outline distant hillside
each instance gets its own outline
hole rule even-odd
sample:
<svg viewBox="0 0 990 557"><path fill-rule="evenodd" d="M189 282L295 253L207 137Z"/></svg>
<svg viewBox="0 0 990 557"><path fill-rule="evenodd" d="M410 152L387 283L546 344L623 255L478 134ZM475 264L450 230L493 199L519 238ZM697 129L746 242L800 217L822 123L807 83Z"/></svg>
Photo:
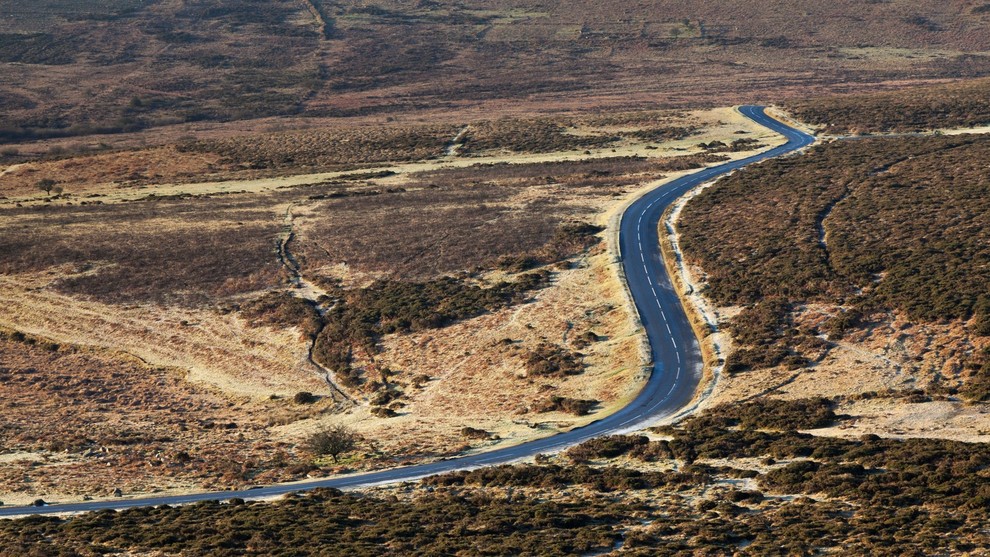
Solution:
<svg viewBox="0 0 990 557"><path fill-rule="evenodd" d="M786 108L799 120L819 127L826 133L837 134L882 132L886 131L909 132L935 129L960 128L990 125L990 79L978 79L941 85L909 88L893 91L836 96L824 98L794 99L786 103Z"/></svg>
<svg viewBox="0 0 990 557"><path fill-rule="evenodd" d="M606 106L682 106L784 98L798 94L858 90L865 84L990 75L990 6L986 1L883 0L822 2L737 0L718 2L640 0L592 1L529 0L404 1L256 0L98 1L38 0L28 3L0 1L0 112L0 142L9 143L45 137L139 130L183 122L243 120L266 116L343 116L389 114L435 108L455 109L483 104L494 111L528 111Z"/></svg>

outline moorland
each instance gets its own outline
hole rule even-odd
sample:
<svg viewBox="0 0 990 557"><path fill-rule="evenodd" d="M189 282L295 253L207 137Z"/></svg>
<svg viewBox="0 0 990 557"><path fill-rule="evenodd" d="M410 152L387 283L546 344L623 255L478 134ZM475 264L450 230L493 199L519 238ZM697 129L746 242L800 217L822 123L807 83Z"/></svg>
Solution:
<svg viewBox="0 0 990 557"><path fill-rule="evenodd" d="M689 312L704 320L707 382L690 417L627 435L598 439L526 463L468 471L349 493L324 490L268 502L240 501L0 522L0 555L482 554L801 555L843 551L859 555L981 554L985 552L990 385L987 210L990 109L990 4L980 1L881 0L868 2L587 2L243 0L127 0L116 2L0 2L0 376L0 501L9 505L232 489L454 457L566 431L614 411L633 397L646 378L648 351L620 277L614 245L617 215L640 193L687 172L773 147L784 141L726 107L743 102L776 103L772 113L820 134L808 151L748 168L689 195L666 218L660 233ZM332 425L353 433L355 443L339 453L319 453L312 440Z"/></svg>
<svg viewBox="0 0 990 557"><path fill-rule="evenodd" d="M358 494L327 490L295 495L274 503L235 501L92 514L67 520L47 517L0 523L0 541L12 552L78 554L163 551L180 554L215 555L382 554L569 555L599 552L635 555L726 555L741 554L762 555L804 555L841 550L859 555L977 554L988 542L984 470L990 458L985 445L930 439L893 440L867 435L857 439L838 439L801 432L843 421L823 398L716 407L675 427L634 435L594 439L540 463L490 468L427 478L422 486L404 485Z"/></svg>
<svg viewBox="0 0 990 557"><path fill-rule="evenodd" d="M418 115L449 122L452 114L541 114L547 111L720 106L833 92L902 87L906 83L982 76L990 69L990 13L981 2L916 0L766 3L742 0L714 3L651 1L590 2L465 0L440 4L381 0L373 3L323 0L233 0L220 6L204 0L99 2L50 1L0 5L0 60L5 78L0 91L5 116L0 135L11 151L31 153L87 150L194 135L305 127L345 119L374 122L405 121ZM25 141L66 138L43 146Z"/></svg>
<svg viewBox="0 0 990 557"><path fill-rule="evenodd" d="M106 167L102 153L23 163L1 177L8 197L1 201L3 304L9 354L3 366L14 380L4 384L11 422L7 425L5 503L143 493L240 487L439 458L552 434L595 419L624 403L643 381L642 335L629 312L604 230L613 213L646 184L763 148L780 140L731 110L616 114L606 118L508 119L384 132L368 138L362 129L331 132L354 140L335 150L320 148L308 130L175 144L173 164L156 167L162 176L117 182L129 165L142 163L141 150ZM326 424L344 422L365 438L360 449L339 463L310 455L305 438ZM226 180L207 182L170 181L181 157L211 153L231 168ZM53 426L61 431L57 446L41 432ZM377 158L375 167L351 168L353 160ZM57 184L59 192L38 190L41 179ZM44 404L24 404L36 395Z"/></svg>
<svg viewBox="0 0 990 557"><path fill-rule="evenodd" d="M706 295L719 309L733 348L725 360L724 400L770 394L792 397L811 392L843 399L842 410L859 417L862 429L888 427L891 433L941 436L984 441L988 428L979 403L986 401L990 301L987 297L985 201L987 197L986 135L881 137L821 144L801 157L773 162L740 172L694 198L684 207L677 229L686 260L696 268Z"/></svg>

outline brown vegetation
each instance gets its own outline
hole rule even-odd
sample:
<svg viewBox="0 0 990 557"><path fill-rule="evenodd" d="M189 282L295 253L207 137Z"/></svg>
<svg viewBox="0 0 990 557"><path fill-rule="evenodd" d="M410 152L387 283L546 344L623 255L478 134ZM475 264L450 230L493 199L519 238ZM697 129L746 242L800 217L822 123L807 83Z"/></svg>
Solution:
<svg viewBox="0 0 990 557"><path fill-rule="evenodd" d="M11 274L39 272L54 268L61 269L64 274L54 285L60 291L118 303L154 301L197 305L222 297L259 290L278 283L279 271L274 252L277 227L270 214L253 199L204 199L145 201L127 205L39 206L28 208L4 208L0 220L0 250L6 255L0 263L0 273Z"/></svg>
<svg viewBox="0 0 990 557"><path fill-rule="evenodd" d="M220 8L201 2L171 5L152 2L97 3L51 2L19 11L12 17L4 7L4 33L0 34L0 56L6 76L4 96L12 93L14 111L0 132L3 141L135 131L149 127L204 120L227 120L296 113L309 92L321 83L321 70L312 55L321 40L301 14L301 5L290 1L264 2L241 0ZM46 95L48 88L78 91L79 97L65 93L56 98ZM117 85L109 90L103 86L111 81Z"/></svg>
<svg viewBox="0 0 990 557"><path fill-rule="evenodd" d="M132 191L170 183L181 184L254 179L308 173L323 173L304 186L316 186L330 182L343 186L394 176L397 164L435 160L464 160L462 148L448 153L458 126L442 124L367 125L351 123L322 128L307 124L304 131L237 134L215 132L197 141L181 135L170 136L175 143L149 148L134 145L124 148L100 141L96 146L78 142L46 150L36 144L21 151L13 147L0 150L0 163L18 163L4 170L0 166L0 194L25 198L36 193L36 184L41 180L54 180L67 194L103 202L109 186ZM632 174L637 169L660 171L692 169L717 159L713 154L698 154L666 159L620 156L600 160L547 163L546 171L560 169L569 183L587 185L617 183L618 176ZM474 158L511 160L511 155L543 153L549 158L574 157L574 153L548 153L548 149L567 146L559 141L586 141L588 137L614 136L615 124L599 119L558 118L550 119L511 120L513 131L523 137L540 136L543 125L573 132L526 144L503 145L509 152L468 153ZM700 124L708 118L667 111L632 113L620 117L623 140L614 146L629 149L647 140L663 142L678 140L680 134L704 133ZM446 184L455 175L467 176L461 181L476 181L487 175L499 180L514 177L547 178L553 174L533 174L541 168L535 163L528 171L502 168L424 172L422 176ZM370 191L315 193L326 199L355 195L371 195ZM500 120L475 122L469 129L500 125ZM392 169L357 172L361 167L392 165ZM326 173L336 173L336 179L327 180ZM588 170L583 176L575 175L582 167ZM4 152L14 153L4 159Z"/></svg>
<svg viewBox="0 0 990 557"><path fill-rule="evenodd" d="M396 162L434 158L443 154L445 148L457 131L454 126L434 125L423 125L412 127L391 126L361 129L327 130L244 136L192 142L178 145L179 152L211 154L219 156L222 163L255 169L290 168L297 170L346 168L384 162Z"/></svg>
<svg viewBox="0 0 990 557"><path fill-rule="evenodd" d="M831 341L880 321L893 312L921 322L969 322L970 333L982 336L990 305L987 296L989 254L986 249L988 181L980 162L990 155L990 141L978 136L882 139L830 143L814 149L807 156L771 162L735 174L688 203L678 227L687 258L704 269L707 286L705 294L720 306L746 306L728 328L741 347L727 362L729 372L784 364L794 369L822 358L830 346L818 336L828 334ZM803 307L810 303L838 306L827 321L796 320Z"/></svg>
<svg viewBox="0 0 990 557"><path fill-rule="evenodd" d="M522 2L468 2L422 5L384 0L370 7L358 2L232 0L219 8L207 2L119 2L112 5L61 1L0 9L0 64L6 79L0 91L5 119L0 135L3 142L142 131L156 126L201 131L205 122L262 129L273 124L268 118L364 118L375 121L464 110L477 113L544 114L547 107L584 110L606 106L727 104L820 91L859 89L881 83L986 75L990 18L977 5L966 7L916 0L891 5L880 2L797 2L782 15L777 6L746 0L710 5L693 2Z"/></svg>
<svg viewBox="0 0 990 557"><path fill-rule="evenodd" d="M990 79L981 79L950 84L912 88L889 92L840 96L788 101L785 106L797 119L821 128L825 133L834 134L884 132L910 132L937 129L963 128L990 125Z"/></svg>
<svg viewBox="0 0 990 557"><path fill-rule="evenodd" d="M566 129L558 122L550 119L525 121L503 119L471 125L463 138L460 153L470 155L492 151L503 151L529 153L543 153L602 147L619 140L617 136L601 135L576 135L564 133Z"/></svg>
<svg viewBox="0 0 990 557"><path fill-rule="evenodd" d="M316 203L298 216L299 254L311 269L345 263L349 268L373 276L401 277L405 280L425 280L441 274L498 266L514 272L558 261L595 244L598 230L582 222L591 213L587 206L600 203L628 186L649 179L673 166L693 168L713 161L701 155L682 158L643 159L626 157L574 162L481 165L413 174L411 181L394 188L353 188L353 196L336 190L325 198L309 193Z"/></svg>
<svg viewBox="0 0 990 557"><path fill-rule="evenodd" d="M346 464L360 469L381 466L383 458L413 460L455 455L466 446L460 431L466 423L491 433L491 443L519 442L594 419L593 413L609 411L639 385L639 339L620 300L621 291L600 241L600 214L631 189L673 168L694 168L721 158L717 155L690 155L674 158L627 156L560 162L556 155L488 158L513 163L442 169L439 162L410 165L355 175L178 186L111 186L85 182L94 192L23 201L6 200L0 210L3 251L4 325L52 338L66 347L103 346L137 355L154 365L189 371L180 381L243 396L223 424L257 422L258 435L286 450L285 465L239 458L260 470L256 476L240 468L224 480L177 472L174 483L149 473L145 483L126 483L124 491L226 486L261 478L271 482L319 472L295 447L331 414L349 406L354 411L333 416L373 441ZM68 494L37 483L22 495L66 500L93 492L89 489L115 470L82 467ZM728 110L683 121L730 120L717 129L744 127ZM136 438L131 448L143 455L167 442L162 437ZM76 162L86 168L90 158L60 160L59 184ZM622 139L623 153L645 153L642 145ZM33 459L76 460L39 449ZM666 118L652 113L644 125L663 127ZM345 393L326 382L336 380L356 388ZM660 146L663 155L673 154L676 146ZM512 337L508 350L494 341ZM697 152L687 139L685 153ZM534 374L526 378L527 358Z"/></svg>
<svg viewBox="0 0 990 557"><path fill-rule="evenodd" d="M228 488L277 479L301 478L310 470L308 461L269 427L280 421L288 423L327 411L327 407L292 408L288 401L251 402L222 394L210 388L189 384L180 370L148 366L134 358L102 351L61 345L19 333L5 332L0 337L0 402L4 418L0 431L0 452L6 460L0 470L0 487L8 503L43 496L50 498L107 497L116 487L129 494L192 484L204 488Z"/></svg>
<svg viewBox="0 0 990 557"><path fill-rule="evenodd" d="M724 407L663 431L668 440L651 440L644 436L622 436L592 440L569 451L568 455L596 465L529 464L483 468L427 478L419 485L352 495L327 489L270 503L233 501L84 515L72 518L36 518L0 523L0 542L12 551L58 548L64 553L166 551L174 554L255 555L472 553L482 546L489 554L576 554L617 552L635 555L790 555L841 550L853 554L891 554L915 555L978 552L988 544L984 469L990 462L988 445L935 440L892 440L871 436L847 440L803 434L783 426L776 432L761 427L802 418L808 409L822 407L822 401L778 402Z"/></svg>

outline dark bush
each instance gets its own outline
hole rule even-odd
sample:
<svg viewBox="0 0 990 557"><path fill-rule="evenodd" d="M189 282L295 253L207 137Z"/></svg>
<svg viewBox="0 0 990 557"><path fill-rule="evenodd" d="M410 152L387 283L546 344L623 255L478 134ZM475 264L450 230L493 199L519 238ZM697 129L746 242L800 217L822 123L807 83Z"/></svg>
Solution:
<svg viewBox="0 0 990 557"><path fill-rule="evenodd" d="M475 439L486 440L492 437L491 436L490 432L484 430L465 426L467 427L462 428L460 432L461 435L469 439Z"/></svg>
<svg viewBox="0 0 990 557"><path fill-rule="evenodd" d="M974 402L990 402L990 359L966 380L959 394L967 400Z"/></svg>
<svg viewBox="0 0 990 557"><path fill-rule="evenodd" d="M341 424L336 424L316 431L307 438L305 444L306 448L315 455L319 456L330 455L336 463L339 455L353 450L356 446L358 439L357 434L348 426Z"/></svg>
<svg viewBox="0 0 990 557"><path fill-rule="evenodd" d="M832 409L834 405L830 400L823 398L810 398L794 400L782 400L763 398L744 404L734 404L720 405L710 409L702 415L691 420L687 426L694 428L716 427L721 428L737 427L750 430L790 431L828 427L836 422L837 418Z"/></svg>
<svg viewBox="0 0 990 557"><path fill-rule="evenodd" d="M535 411L539 413L558 411L569 413L579 417L588 414L591 410L600 401L592 400L576 399L558 396L553 396L536 406Z"/></svg>
<svg viewBox="0 0 990 557"><path fill-rule="evenodd" d="M580 359L583 356L579 353L572 352L561 346L543 342L524 356L524 363L527 373L532 376L561 376L576 375L584 372L584 366Z"/></svg>
<svg viewBox="0 0 990 557"><path fill-rule="evenodd" d="M319 398L313 394L309 392L298 392L293 396L293 401L297 404L310 404L315 403Z"/></svg>
<svg viewBox="0 0 990 557"><path fill-rule="evenodd" d="M602 458L614 458L625 454L637 447L648 445L650 441L646 436L626 435L615 435L592 439L567 450L566 454L572 461L579 463Z"/></svg>

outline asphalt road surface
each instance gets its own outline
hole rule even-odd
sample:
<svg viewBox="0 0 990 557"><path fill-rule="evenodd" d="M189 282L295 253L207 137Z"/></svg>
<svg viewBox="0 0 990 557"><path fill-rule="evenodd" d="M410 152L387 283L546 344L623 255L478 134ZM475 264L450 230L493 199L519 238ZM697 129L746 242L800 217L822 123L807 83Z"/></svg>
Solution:
<svg viewBox="0 0 990 557"><path fill-rule="evenodd" d="M553 453L595 437L641 428L676 414L690 404L701 382L702 360L699 344L667 274L659 252L658 225L661 214L674 201L693 188L739 168L767 159L782 156L812 144L814 137L787 126L767 116L760 106L743 106L741 112L752 120L785 136L788 142L784 145L755 156L709 168L678 179L653 190L633 203L622 216L619 239L622 261L629 287L648 336L652 352L653 368L647 384L632 402L617 412L586 426L546 438L491 451L431 463L326 479L281 484L238 491L230 491L65 504L51 504L41 507L0 507L0 518L33 514L73 513L99 510L164 505L178 505L207 500L248 499L264 498L295 492L329 487L343 489L409 481L436 474L512 462L542 453Z"/></svg>

